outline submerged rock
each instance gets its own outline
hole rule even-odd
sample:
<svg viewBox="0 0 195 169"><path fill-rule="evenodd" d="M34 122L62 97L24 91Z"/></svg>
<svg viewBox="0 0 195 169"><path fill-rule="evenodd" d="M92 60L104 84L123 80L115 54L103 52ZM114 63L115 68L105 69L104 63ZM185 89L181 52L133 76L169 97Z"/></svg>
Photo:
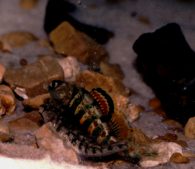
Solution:
<svg viewBox="0 0 195 169"><path fill-rule="evenodd" d="M186 137L191 139L195 139L195 117L193 117L189 119L185 126L184 131Z"/></svg>
<svg viewBox="0 0 195 169"><path fill-rule="evenodd" d="M44 23L44 28L47 33L49 33L54 29L60 24L65 21L69 22L74 28L84 33L85 33L97 42L101 44L103 44L107 42L112 36L113 38L113 33L110 31L96 26L92 26L87 24L82 23L74 18L71 14L72 11L73 13L76 9L76 6L66 0L57 0L59 1L53 0L49 0L47 5L46 7L46 11Z"/></svg>
<svg viewBox="0 0 195 169"><path fill-rule="evenodd" d="M189 117L195 116L195 106L194 102L195 98L195 54L186 41L184 36L179 25L174 23L169 24L151 33L146 33L140 36L136 41L133 46L134 51L136 52L138 56L135 62L135 65L138 71L142 75L143 79L153 90L156 95L160 100L163 108L166 112L168 116L172 118L177 120L182 123L185 124Z"/></svg>
<svg viewBox="0 0 195 169"><path fill-rule="evenodd" d="M21 8L28 10L33 9L35 6L36 8L36 6L38 2L38 0L20 0L20 4Z"/></svg>
<svg viewBox="0 0 195 169"><path fill-rule="evenodd" d="M63 70L55 58L49 57L44 57L36 62L22 67L17 69L13 68L6 69L5 75L4 78L5 82L9 84L15 91L16 93L24 99L26 99L29 97L34 97L41 94L46 93L47 93L47 86L52 80L57 79L63 80L64 79L64 75Z"/></svg>
<svg viewBox="0 0 195 169"><path fill-rule="evenodd" d="M9 86L4 85L0 85L0 117L6 115L8 115L13 114L16 107L16 100L14 94L11 89L12 88L7 87Z"/></svg>
<svg viewBox="0 0 195 169"><path fill-rule="evenodd" d="M36 36L29 32L21 31L17 31L13 32L9 32L0 36L0 42L4 45L4 51L5 49L6 48L7 48L8 51L8 47L6 47L5 47L6 45L10 47L11 48L23 47L24 46L30 43L38 40L38 38Z"/></svg>
<svg viewBox="0 0 195 169"><path fill-rule="evenodd" d="M88 36L76 30L72 25L67 22L63 22L52 31L49 36L50 40L54 46L54 50L58 53L67 56L72 56L76 57L79 61L85 64L88 63L96 62L98 63L102 60L108 57L108 53L107 52L103 47Z"/></svg>

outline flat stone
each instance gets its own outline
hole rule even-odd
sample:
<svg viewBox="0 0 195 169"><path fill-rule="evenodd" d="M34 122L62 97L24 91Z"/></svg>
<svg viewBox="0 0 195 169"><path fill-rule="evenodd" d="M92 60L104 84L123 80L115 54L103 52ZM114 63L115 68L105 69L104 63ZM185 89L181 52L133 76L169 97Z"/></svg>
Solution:
<svg viewBox="0 0 195 169"><path fill-rule="evenodd" d="M85 34L78 31L70 24L67 22L63 22L52 31L49 36L52 43L56 52L67 56L72 56L76 57L79 61L86 64L86 63L99 62L104 59L108 56L108 54L104 48L100 45L98 44Z"/></svg>
<svg viewBox="0 0 195 169"><path fill-rule="evenodd" d="M26 118L22 118L24 117L17 119L9 122L8 125L11 133L15 134L13 135L24 133L32 133L39 128L39 125L34 122L33 121Z"/></svg>
<svg viewBox="0 0 195 169"><path fill-rule="evenodd" d="M35 132L36 140L37 138L37 143L40 148L43 148L47 150L51 153L51 156L52 158L61 162L64 161L66 161L70 163L77 164L79 163L77 156L77 155L74 150L70 147L65 146L62 139L60 139L58 135L51 129L51 125L52 124L48 123L44 125L41 128Z"/></svg>
<svg viewBox="0 0 195 169"><path fill-rule="evenodd" d="M28 44L34 41L36 41L39 39L36 36L29 32L11 32L4 34L0 36L0 42L2 42L4 46L5 45L10 46L10 48L12 48L23 47L23 46Z"/></svg>
<svg viewBox="0 0 195 169"><path fill-rule="evenodd" d="M5 75L4 76L4 80L10 85L12 89L16 89L18 87L22 89L23 89L24 94L25 94L29 97L34 97L41 94L47 93L47 87L50 82L55 79L62 80L64 79L64 76L63 71L61 67L58 63L57 60L51 57L45 57L43 58L42 58L36 62L28 65L21 68L15 68L17 69L12 68L6 69Z"/></svg>
<svg viewBox="0 0 195 169"><path fill-rule="evenodd" d="M34 122L39 126L40 126L44 123L43 122L42 118L39 112L39 110L34 110L36 111L32 111L30 112L25 114L23 117L24 118L28 119Z"/></svg>
<svg viewBox="0 0 195 169"><path fill-rule="evenodd" d="M157 154L156 156L152 156L143 158L141 162L140 161L140 166L145 168L150 167L158 166L158 165L167 163L167 161L168 163L171 157L174 153L182 153L182 147L179 145L175 143L171 142L159 142L161 143L156 143L152 145L152 149L156 152L157 152Z"/></svg>
<svg viewBox="0 0 195 169"><path fill-rule="evenodd" d="M19 133L21 134L17 133L19 134L14 135L14 139L13 140L14 144L21 145L25 145L32 146L36 148L37 148L37 143L35 135L28 133Z"/></svg>
<svg viewBox="0 0 195 169"><path fill-rule="evenodd" d="M10 132L9 128L7 124L2 122L1 120L0 123L0 142L8 142L13 140L13 137L11 133Z"/></svg>

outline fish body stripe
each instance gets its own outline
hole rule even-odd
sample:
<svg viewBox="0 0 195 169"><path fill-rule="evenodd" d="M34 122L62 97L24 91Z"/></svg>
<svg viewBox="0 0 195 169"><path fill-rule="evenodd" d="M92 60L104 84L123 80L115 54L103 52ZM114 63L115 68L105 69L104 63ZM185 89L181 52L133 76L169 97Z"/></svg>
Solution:
<svg viewBox="0 0 195 169"><path fill-rule="evenodd" d="M107 124L111 118L114 111L114 104L111 97L102 89L100 88L93 89L89 92L82 88L79 88L75 86L71 86L68 84L63 84L66 82L60 82L59 85L55 81L55 84L50 86L48 90L51 90L51 99L48 104L49 104L45 111L52 116L51 121L52 120L56 129L60 132L65 133L68 137L70 141L73 145L77 147L78 153L81 156L87 158L93 158L104 157L128 150L128 143L126 142L120 141L111 134L110 130L110 126Z"/></svg>

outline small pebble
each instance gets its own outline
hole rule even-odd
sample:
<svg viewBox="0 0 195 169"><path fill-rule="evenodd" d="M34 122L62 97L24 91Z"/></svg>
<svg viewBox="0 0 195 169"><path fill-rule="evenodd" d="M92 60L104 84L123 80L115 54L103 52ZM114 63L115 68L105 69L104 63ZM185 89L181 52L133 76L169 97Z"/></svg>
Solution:
<svg viewBox="0 0 195 169"><path fill-rule="evenodd" d="M18 119L11 121L10 121L8 125L9 125L10 131L11 132L15 134L33 133L33 132L39 128L39 125L31 120L28 119L24 117Z"/></svg>
<svg viewBox="0 0 195 169"><path fill-rule="evenodd" d="M47 100L49 97L50 99L50 97L49 93L45 93L47 94L44 94L33 97L26 99L22 102L25 107L29 107L34 109L38 109L40 106L44 104L45 100Z"/></svg>
<svg viewBox="0 0 195 169"><path fill-rule="evenodd" d="M15 109L16 105L16 102L15 97L11 89L12 88L7 87L9 86L4 85L0 85L0 98L1 110L4 110L4 114L0 114L3 115L8 114L8 115L13 113Z"/></svg>
<svg viewBox="0 0 195 169"><path fill-rule="evenodd" d="M155 110L161 107L161 103L159 99L157 98L153 98L149 100L149 106L154 110Z"/></svg>
<svg viewBox="0 0 195 169"><path fill-rule="evenodd" d="M184 131L186 137L191 139L195 139L195 117L191 117L188 121L185 126Z"/></svg>
<svg viewBox="0 0 195 169"><path fill-rule="evenodd" d="M3 64L0 64L0 82L2 82L4 76L5 70L5 68Z"/></svg>
<svg viewBox="0 0 195 169"><path fill-rule="evenodd" d="M39 39L36 36L29 32L23 32L17 31L19 32L9 32L0 36L0 41L5 45L10 46L8 47L12 48L22 47L34 41L36 41Z"/></svg>
<svg viewBox="0 0 195 169"><path fill-rule="evenodd" d="M20 6L24 9L28 10L32 9L37 5L38 1L39 0L20 0Z"/></svg>
<svg viewBox="0 0 195 169"><path fill-rule="evenodd" d="M172 155L170 159L171 162L176 163L189 163L190 160L188 160L190 159L184 156L180 153L175 153L173 154Z"/></svg>
<svg viewBox="0 0 195 169"><path fill-rule="evenodd" d="M26 66L28 63L29 62L25 59L24 58L20 59L20 65L22 66Z"/></svg>
<svg viewBox="0 0 195 169"><path fill-rule="evenodd" d="M138 21L139 21L144 24L146 25L150 25L151 23L151 22L148 17L144 16L140 16L138 17Z"/></svg>
<svg viewBox="0 0 195 169"><path fill-rule="evenodd" d="M13 138L9 130L9 128L7 124L2 122L0 122L0 142L7 142L12 141Z"/></svg>

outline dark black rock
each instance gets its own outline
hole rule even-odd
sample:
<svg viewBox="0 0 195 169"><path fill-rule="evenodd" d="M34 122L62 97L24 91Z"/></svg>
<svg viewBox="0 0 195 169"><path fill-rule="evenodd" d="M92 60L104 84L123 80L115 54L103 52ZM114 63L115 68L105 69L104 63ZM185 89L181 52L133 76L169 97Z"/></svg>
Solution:
<svg viewBox="0 0 195 169"><path fill-rule="evenodd" d="M103 28L98 27L85 24L80 22L71 15L71 13L75 11L77 7L73 4L69 2L66 0L48 0L48 3L46 7L46 11L44 23L44 28L47 34L48 33L49 33L54 29L61 23L64 21L66 21L70 23L73 27L78 30L85 33L96 41L101 44L105 44L110 38L114 36L114 34L110 31Z"/></svg>
<svg viewBox="0 0 195 169"><path fill-rule="evenodd" d="M140 36L136 41L133 46L134 51L138 54L135 63L135 65L138 71L142 75L143 79L153 90L156 95L160 100L164 109L169 117L177 120L183 124L185 124L189 117L195 116L195 54L186 41L184 36L181 30L179 24L171 23L151 33L146 33Z"/></svg>

